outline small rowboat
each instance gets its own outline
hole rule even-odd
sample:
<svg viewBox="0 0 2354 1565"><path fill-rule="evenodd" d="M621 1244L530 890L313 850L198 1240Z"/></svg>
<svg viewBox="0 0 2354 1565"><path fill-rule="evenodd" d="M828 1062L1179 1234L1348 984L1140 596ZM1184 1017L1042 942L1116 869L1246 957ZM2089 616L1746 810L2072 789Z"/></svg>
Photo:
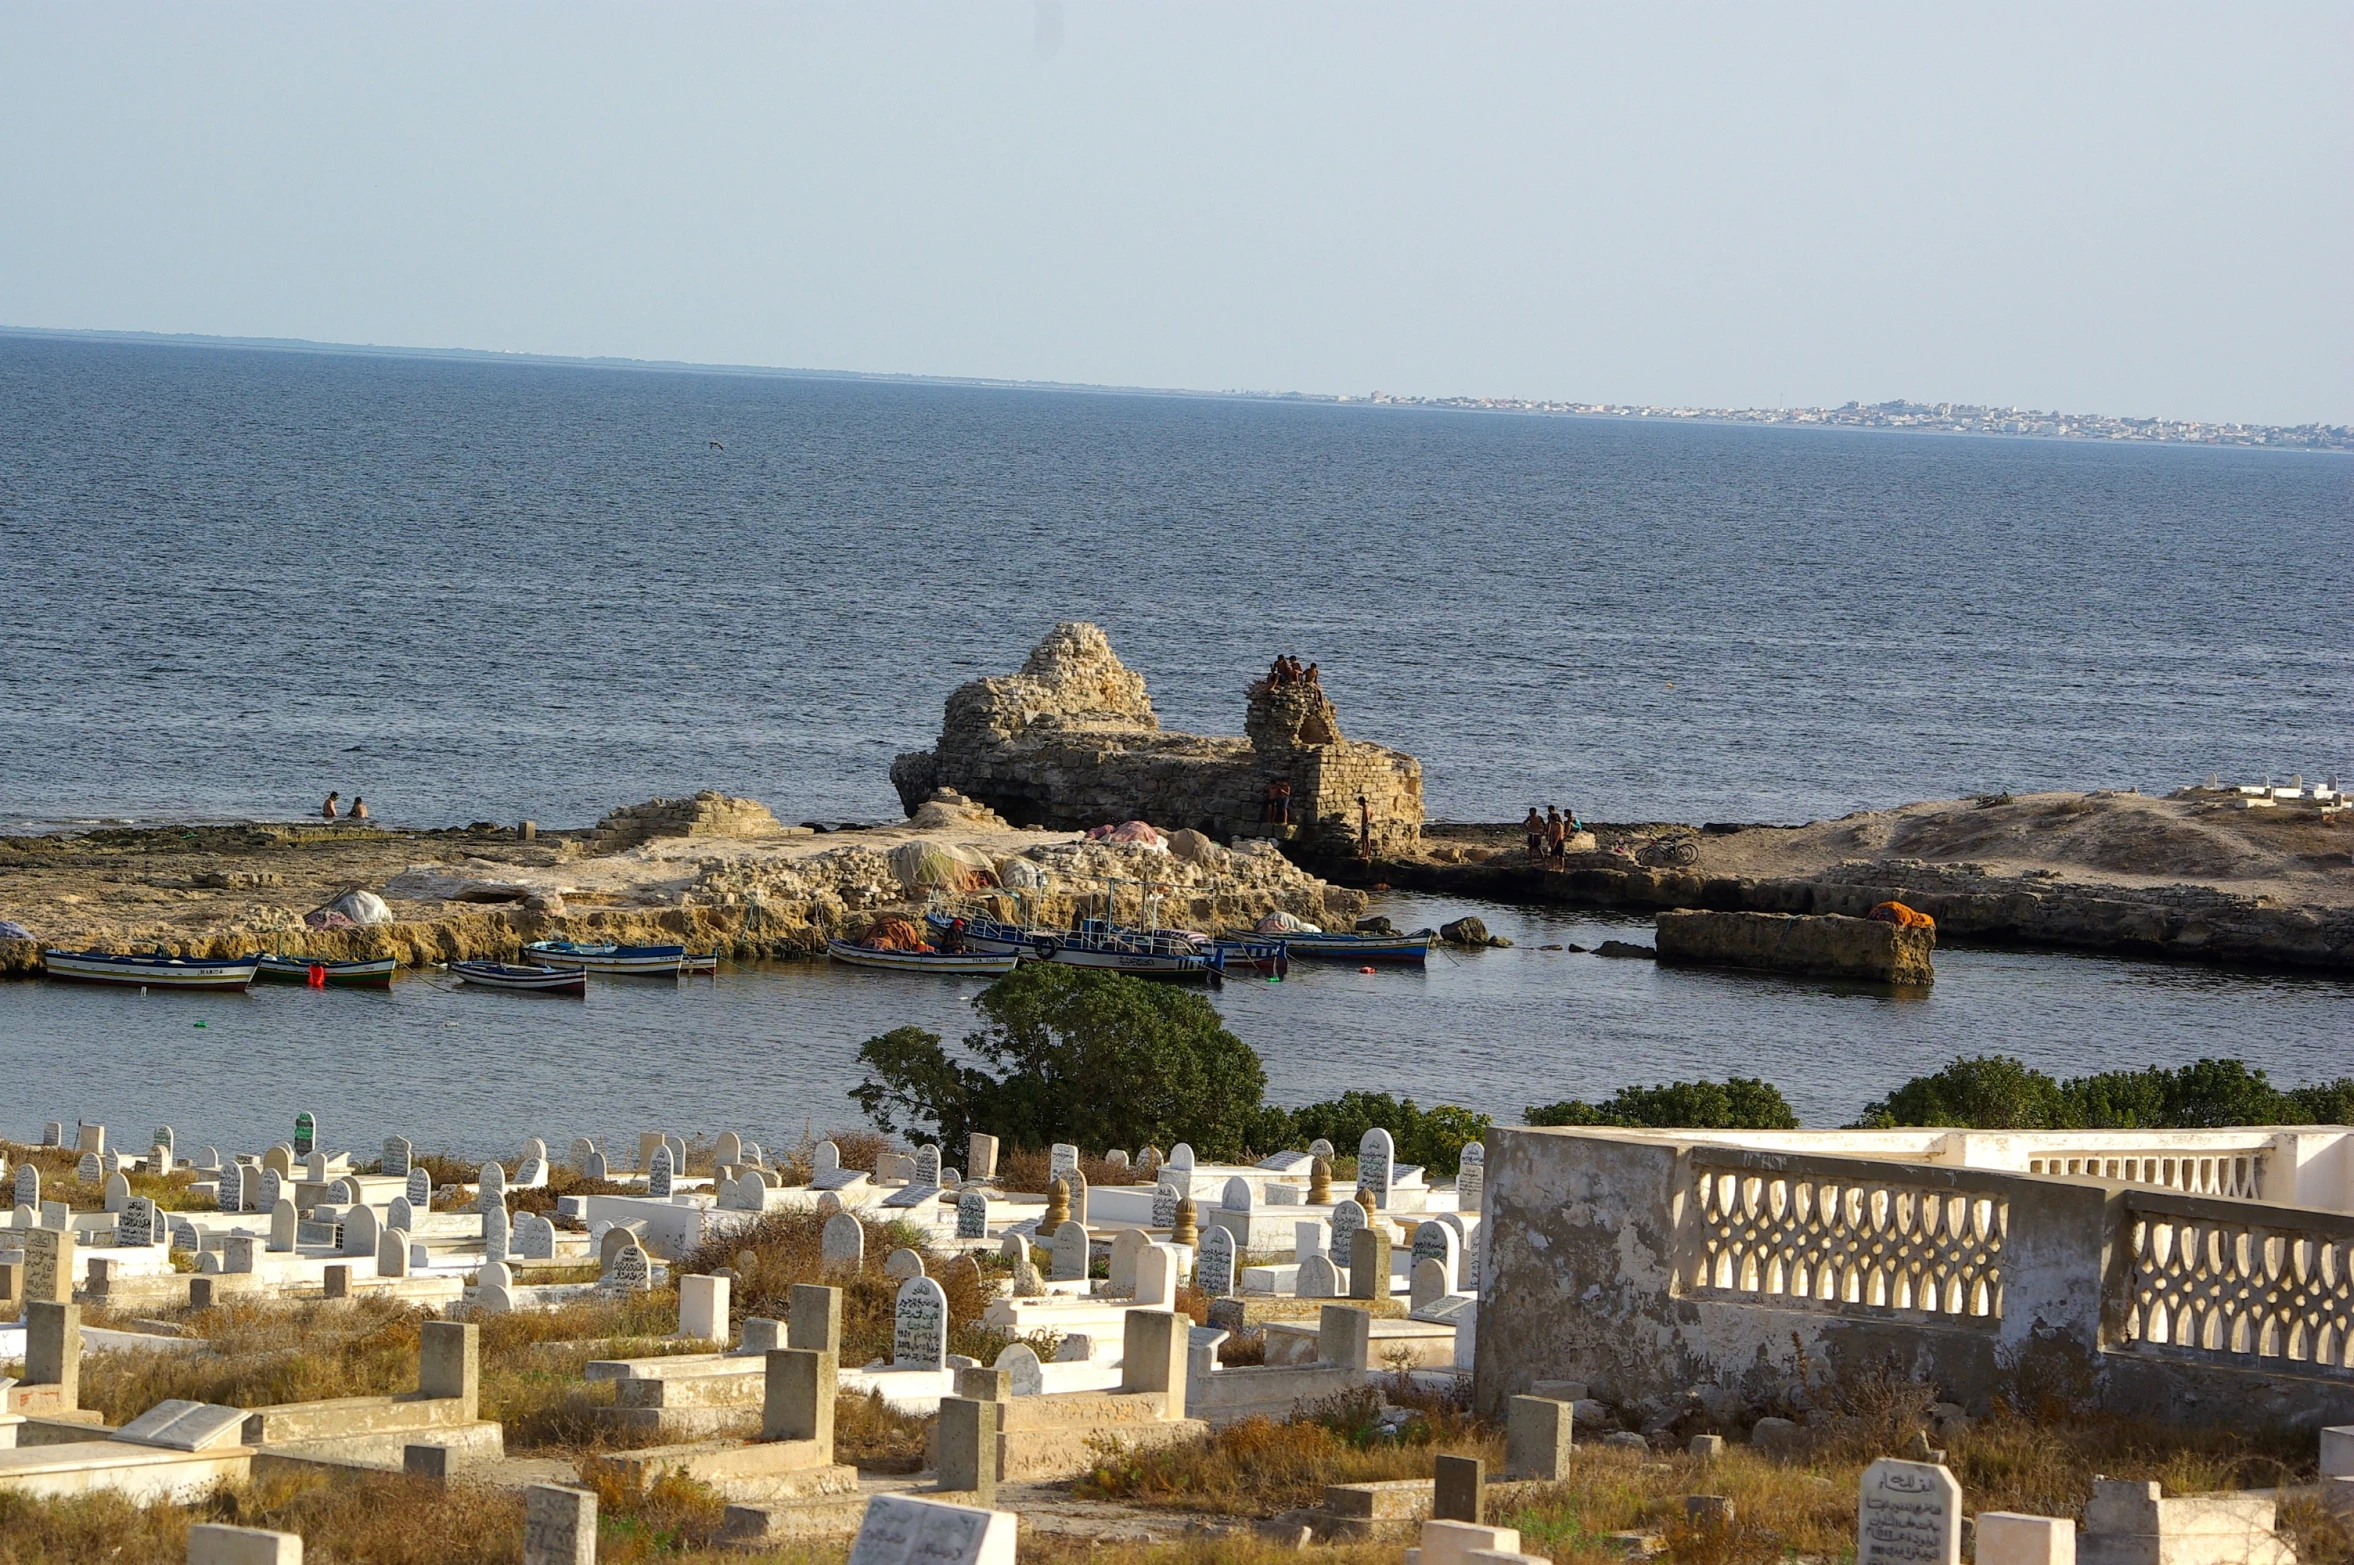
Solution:
<svg viewBox="0 0 2354 1565"><path fill-rule="evenodd" d="M565 941L541 941L528 944L522 949L525 959L543 964L609 975L678 977L686 959L685 946L676 944L649 945L583 944Z"/></svg>
<svg viewBox="0 0 2354 1565"><path fill-rule="evenodd" d="M1115 972L1130 976L1220 980L1223 956L1213 943L1184 931L1127 929L1089 918L1074 929L1062 930L1009 924L984 914L953 915L936 909L925 916L935 941L974 951Z"/></svg>
<svg viewBox="0 0 2354 1565"><path fill-rule="evenodd" d="M1245 940L1279 940L1291 956L1336 960L1357 963L1382 962L1424 964L1437 936L1428 930L1409 935L1384 935L1328 932L1267 934L1235 930L1229 938Z"/></svg>
<svg viewBox="0 0 2354 1565"><path fill-rule="evenodd" d="M44 970L49 977L69 981L176 990L201 991L245 991L254 979L258 960L251 956L223 959L195 959L160 955L121 955L88 951L74 952L52 949L43 951Z"/></svg>
<svg viewBox="0 0 2354 1565"><path fill-rule="evenodd" d="M542 965L517 965L495 962L452 962L449 970L465 983L489 988L585 996L587 971L581 968L560 968Z"/></svg>
<svg viewBox="0 0 2354 1565"><path fill-rule="evenodd" d="M961 952L888 950L869 947L839 939L830 939L827 946L830 959L854 966L905 972L998 976L1012 971L1020 959L1015 955L965 951Z"/></svg>
<svg viewBox="0 0 2354 1565"><path fill-rule="evenodd" d="M331 961L263 952L257 958L256 981L307 984L314 969L319 970L326 987L389 987L398 964L398 958Z"/></svg>

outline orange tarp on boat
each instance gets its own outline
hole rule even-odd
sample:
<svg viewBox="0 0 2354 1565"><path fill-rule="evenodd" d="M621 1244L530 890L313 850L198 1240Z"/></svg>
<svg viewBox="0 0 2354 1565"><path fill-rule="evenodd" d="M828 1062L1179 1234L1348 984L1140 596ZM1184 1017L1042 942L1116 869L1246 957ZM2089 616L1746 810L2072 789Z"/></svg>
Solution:
<svg viewBox="0 0 2354 1565"><path fill-rule="evenodd" d="M896 951L927 952L934 948L924 939L922 932L909 920L896 917L887 917L874 920L860 943L872 949Z"/></svg>

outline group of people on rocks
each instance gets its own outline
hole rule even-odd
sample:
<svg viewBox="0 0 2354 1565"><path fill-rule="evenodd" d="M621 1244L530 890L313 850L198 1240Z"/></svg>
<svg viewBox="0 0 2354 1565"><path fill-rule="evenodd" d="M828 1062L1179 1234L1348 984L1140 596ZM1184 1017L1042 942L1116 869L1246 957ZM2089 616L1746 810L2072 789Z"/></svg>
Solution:
<svg viewBox="0 0 2354 1565"><path fill-rule="evenodd" d="M1278 656L1271 666L1267 681L1269 688L1283 688L1289 686L1319 684L1319 666L1312 663L1303 668L1297 658L1288 654Z"/></svg>
<svg viewBox="0 0 2354 1565"><path fill-rule="evenodd" d="M1532 860L1560 861L1565 857L1569 839L1585 831L1585 825L1574 809L1565 812L1554 806L1546 806L1542 816L1533 804L1523 824L1528 854Z"/></svg>

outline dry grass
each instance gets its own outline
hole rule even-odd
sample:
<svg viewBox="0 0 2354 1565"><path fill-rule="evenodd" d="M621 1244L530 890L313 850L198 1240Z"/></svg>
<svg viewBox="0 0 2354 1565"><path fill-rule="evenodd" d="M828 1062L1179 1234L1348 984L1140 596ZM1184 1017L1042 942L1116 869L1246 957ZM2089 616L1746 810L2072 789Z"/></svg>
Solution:
<svg viewBox="0 0 2354 1565"><path fill-rule="evenodd" d="M8 1171L6 1179L12 1182L19 1167L28 1164L40 1170L43 1200L64 1202L75 1212L104 1210L105 1179L87 1183L78 1178L80 1154L70 1149L42 1147L0 1139L0 1156L4 1156ZM193 1195L194 1173L183 1169L167 1175L140 1173L126 1163L124 1171L131 1196L145 1196L164 1210L210 1209ZM13 1184L6 1186L7 1198L13 1199Z"/></svg>
<svg viewBox="0 0 2354 1565"><path fill-rule="evenodd" d="M111 1425L126 1423L164 1399L179 1398L247 1407L352 1396L381 1395L416 1389L419 1325L432 1316L422 1309L380 1300L289 1305L259 1302L231 1296L227 1302L205 1310L176 1309L158 1312L210 1340L211 1351L92 1354L84 1359L80 1383L81 1406L99 1411Z"/></svg>
<svg viewBox="0 0 2354 1565"><path fill-rule="evenodd" d="M1321 1401L1288 1423L1252 1418L1193 1442L1143 1451L1127 1451L1106 1443L1094 1468L1073 1486L1079 1496L1231 1515L1260 1515L1320 1503L1325 1485L1429 1476L1437 1454L1474 1455L1500 1466L1504 1452L1500 1432L1474 1422L1460 1406L1439 1398L1419 1398L1402 1424L1384 1421L1384 1400L1370 1389Z"/></svg>
<svg viewBox="0 0 2354 1565"><path fill-rule="evenodd" d="M1050 1161L1049 1152L1043 1149L1010 1148L1000 1152L996 1182L1007 1192L1048 1194ZM1078 1168L1091 1187L1137 1185L1151 1182L1142 1170L1133 1165L1114 1165L1098 1157L1082 1153Z"/></svg>

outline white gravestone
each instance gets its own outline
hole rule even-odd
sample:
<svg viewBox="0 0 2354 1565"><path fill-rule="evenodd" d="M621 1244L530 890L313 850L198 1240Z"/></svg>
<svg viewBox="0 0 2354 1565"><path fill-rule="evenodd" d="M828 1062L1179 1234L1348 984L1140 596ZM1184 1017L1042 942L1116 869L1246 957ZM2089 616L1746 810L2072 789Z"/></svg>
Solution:
<svg viewBox="0 0 2354 1565"><path fill-rule="evenodd" d="M1083 1225L1089 1221L1089 1186L1083 1174L1075 1168L1063 1176L1068 1196L1071 1219Z"/></svg>
<svg viewBox="0 0 2354 1565"><path fill-rule="evenodd" d="M515 1178L515 1187L523 1189L537 1189L546 1187L549 1178L548 1167L545 1158L533 1157L522 1160Z"/></svg>
<svg viewBox="0 0 2354 1565"><path fill-rule="evenodd" d="M987 1238L987 1199L978 1189L960 1192L957 1204L956 1238L962 1240Z"/></svg>
<svg viewBox="0 0 2354 1565"><path fill-rule="evenodd" d="M992 1366L1009 1374L1010 1394L1018 1396L1044 1394L1042 1366L1035 1349L1023 1343L1014 1343L1002 1350Z"/></svg>
<svg viewBox="0 0 2354 1565"><path fill-rule="evenodd" d="M1162 1244L1146 1245L1136 1261L1135 1306L1148 1310L1166 1311L1174 1309L1182 1268L1182 1253L1179 1247Z"/></svg>
<svg viewBox="0 0 2354 1565"><path fill-rule="evenodd" d="M576 1137L568 1149L568 1163L575 1173L586 1176L589 1157L597 1151L595 1144L586 1137Z"/></svg>
<svg viewBox="0 0 2354 1565"><path fill-rule="evenodd" d="M1228 1180L1224 1189L1221 1202L1222 1209L1246 1214L1252 1211L1255 1203L1252 1185L1247 1178L1236 1176Z"/></svg>
<svg viewBox="0 0 2354 1565"><path fill-rule="evenodd" d="M394 1197L387 1207L386 1226L408 1232L414 1232L417 1210L405 1194Z"/></svg>
<svg viewBox="0 0 2354 1565"><path fill-rule="evenodd" d="M481 1167L478 1173L478 1208L486 1212L493 1206L504 1206L507 1181L503 1166L495 1162Z"/></svg>
<svg viewBox="0 0 2354 1565"><path fill-rule="evenodd" d="M1151 1226L1158 1229L1173 1228L1176 1218L1176 1208L1182 1194L1173 1183L1163 1182L1156 1186L1153 1198L1151 1217Z"/></svg>
<svg viewBox="0 0 2354 1565"><path fill-rule="evenodd" d="M1358 1187L1369 1193L1377 1210L1385 1210L1389 1207L1394 1165L1394 1142L1387 1129L1375 1127L1366 1131L1360 1140L1358 1155Z"/></svg>
<svg viewBox="0 0 2354 1565"><path fill-rule="evenodd" d="M857 1270L862 1268L865 1238L864 1228L856 1217L846 1212L838 1212L826 1219L821 1232L821 1265L827 1270Z"/></svg>
<svg viewBox="0 0 2354 1565"><path fill-rule="evenodd" d="M869 1501L846 1565L1014 1565L1017 1518L1012 1512L975 1508L912 1495L876 1494Z"/></svg>
<svg viewBox="0 0 2354 1565"><path fill-rule="evenodd" d="M174 1251L201 1252L201 1238L194 1224L184 1219L168 1218L170 1246Z"/></svg>
<svg viewBox="0 0 2354 1565"><path fill-rule="evenodd" d="M99 1184L105 1177L105 1169L101 1158L96 1152L84 1154L77 1164L76 1177L79 1182L85 1184Z"/></svg>
<svg viewBox="0 0 2354 1565"><path fill-rule="evenodd" d="M408 1276L410 1269L411 1240L407 1231L389 1226L381 1234L376 1255L377 1275L381 1278L398 1278Z"/></svg>
<svg viewBox="0 0 2354 1565"><path fill-rule="evenodd" d="M555 1231L551 1221L537 1214L523 1213L514 1218L510 1242L511 1251L514 1257L522 1259L553 1259L555 1251Z"/></svg>
<svg viewBox="0 0 2354 1565"><path fill-rule="evenodd" d="M413 1146L407 1139L395 1136L385 1138L382 1145L381 1164L381 1173L387 1176L406 1177L411 1170L413 1159Z"/></svg>
<svg viewBox="0 0 2354 1565"><path fill-rule="evenodd" d="M742 1138L736 1133L728 1130L717 1137L714 1147L714 1159L716 1164L724 1166L739 1165L744 1162Z"/></svg>
<svg viewBox="0 0 2354 1565"><path fill-rule="evenodd" d="M1444 1300L1451 1292L1443 1265L1439 1260L1425 1258L1413 1261L1410 1273L1410 1308L1417 1312L1428 1309Z"/></svg>
<svg viewBox="0 0 2354 1565"><path fill-rule="evenodd" d="M429 1209L432 1190L431 1175L425 1168L412 1167L407 1176L405 1193L414 1210L421 1212Z"/></svg>
<svg viewBox="0 0 2354 1565"><path fill-rule="evenodd" d="M592 1149L587 1155L580 1166L580 1172L584 1178L597 1181L607 1181L610 1177L607 1159L601 1151Z"/></svg>
<svg viewBox="0 0 2354 1565"><path fill-rule="evenodd" d="M1231 1296L1236 1289L1236 1247L1233 1231L1222 1226L1209 1226L1201 1232L1195 1286L1198 1292L1217 1298Z"/></svg>
<svg viewBox="0 0 2354 1565"><path fill-rule="evenodd" d="M1319 1137L1312 1140L1307 1149L1307 1154L1311 1159L1317 1157L1332 1158L1335 1154L1335 1149L1332 1143L1326 1138Z"/></svg>
<svg viewBox="0 0 2354 1565"><path fill-rule="evenodd" d="M1958 1482L1944 1465L1882 1458L1867 1468L1860 1482L1858 1532L1855 1565L1959 1565L1962 1495Z"/></svg>
<svg viewBox="0 0 2354 1565"><path fill-rule="evenodd" d="M117 1225L117 1245L121 1247L151 1247L156 1241L156 1209L152 1201L144 1197L136 1197L127 1203Z"/></svg>
<svg viewBox="0 0 2354 1565"><path fill-rule="evenodd" d="M1066 1221L1053 1234L1049 1281L1072 1281L1085 1279L1088 1273L1090 1244L1087 1230L1076 1221Z"/></svg>
<svg viewBox="0 0 2354 1565"><path fill-rule="evenodd" d="M1326 1222L1319 1220L1294 1222L1295 1246L1294 1262L1304 1262L1312 1256L1325 1254L1328 1230Z"/></svg>
<svg viewBox="0 0 2354 1565"><path fill-rule="evenodd" d="M1484 1198L1484 1144L1473 1142L1465 1145L1461 1151L1461 1162L1457 1178L1458 1210L1468 1212L1481 1211Z"/></svg>
<svg viewBox="0 0 2354 1565"><path fill-rule="evenodd" d="M257 1212L271 1210L262 1204L261 1197L264 1188L274 1188L267 1183L278 1177L275 1170L248 1164L238 1168L238 1200L232 1211Z"/></svg>
<svg viewBox="0 0 2354 1565"><path fill-rule="evenodd" d="M1168 1160L1169 1168L1189 1178L1196 1163L1194 1150L1189 1143L1179 1142L1171 1150Z"/></svg>
<svg viewBox="0 0 2354 1565"><path fill-rule="evenodd" d="M269 1251L288 1254L296 1249L300 1228L300 1222L295 1204L291 1199L279 1198L270 1209L270 1231L268 1241Z"/></svg>
<svg viewBox="0 0 2354 1565"><path fill-rule="evenodd" d="M822 1175L837 1172L840 1167L840 1152L836 1144L828 1140L819 1143L815 1149L812 1161L813 1175Z"/></svg>
<svg viewBox="0 0 2354 1565"><path fill-rule="evenodd" d="M1424 1260L1435 1261L1442 1267L1445 1281L1442 1293L1456 1292L1460 1266L1460 1242L1451 1227L1435 1221L1425 1221L1416 1227L1408 1274Z"/></svg>
<svg viewBox="0 0 2354 1565"><path fill-rule="evenodd" d="M1299 1264L1295 1284L1295 1296L1305 1299L1332 1299L1340 1296L1340 1279L1338 1269L1329 1257L1321 1254L1311 1256Z"/></svg>
<svg viewBox="0 0 2354 1565"><path fill-rule="evenodd" d="M901 1283L894 1310L893 1368L942 1370L946 1359L947 1305L941 1284L928 1277L913 1277Z"/></svg>
<svg viewBox="0 0 2354 1565"><path fill-rule="evenodd" d="M379 1219L373 1209L364 1205L354 1205L345 1213L342 1252L343 1256L373 1258L377 1255L382 1231Z"/></svg>
<svg viewBox="0 0 2354 1565"><path fill-rule="evenodd" d="M1079 1152L1075 1145L1064 1143L1055 1143L1050 1146L1049 1181L1078 1170Z"/></svg>
<svg viewBox="0 0 2354 1565"><path fill-rule="evenodd" d="M601 1291L612 1293L644 1292L651 1288L651 1264L644 1250L632 1241L622 1246L605 1267L598 1286Z"/></svg>
<svg viewBox="0 0 2354 1565"><path fill-rule="evenodd" d="M672 1195L675 1172L673 1156L668 1144L655 1147L649 1162L647 1194L652 1199L668 1199Z"/></svg>
<svg viewBox="0 0 2354 1565"><path fill-rule="evenodd" d="M1149 1241L1143 1230L1123 1229L1114 1237L1110 1250L1108 1274L1108 1289L1114 1296L1132 1295L1136 1284L1137 1257Z"/></svg>
<svg viewBox="0 0 2354 1565"><path fill-rule="evenodd" d="M1344 1200L1335 1205L1332 1211L1330 1230L1330 1255L1343 1258L1349 1254L1354 1233L1365 1226L1366 1216L1361 1205L1353 1200Z"/></svg>
<svg viewBox="0 0 2354 1565"><path fill-rule="evenodd" d="M510 1257L511 1223L504 1205L499 1203L482 1212L482 1236L485 1258L490 1261L503 1263Z"/></svg>
<svg viewBox="0 0 2354 1565"><path fill-rule="evenodd" d="M926 1275L923 1259L916 1251L906 1248L893 1249L885 1260L885 1275L893 1280L905 1281Z"/></svg>
<svg viewBox="0 0 2354 1565"><path fill-rule="evenodd" d="M41 1202L41 1179L39 1169L31 1163L20 1165L15 1176L13 1205L38 1209Z"/></svg>
<svg viewBox="0 0 2354 1565"><path fill-rule="evenodd" d="M942 1165L941 1151L937 1145L928 1144L919 1147L915 1154L914 1182L921 1185L937 1186L941 1183Z"/></svg>

